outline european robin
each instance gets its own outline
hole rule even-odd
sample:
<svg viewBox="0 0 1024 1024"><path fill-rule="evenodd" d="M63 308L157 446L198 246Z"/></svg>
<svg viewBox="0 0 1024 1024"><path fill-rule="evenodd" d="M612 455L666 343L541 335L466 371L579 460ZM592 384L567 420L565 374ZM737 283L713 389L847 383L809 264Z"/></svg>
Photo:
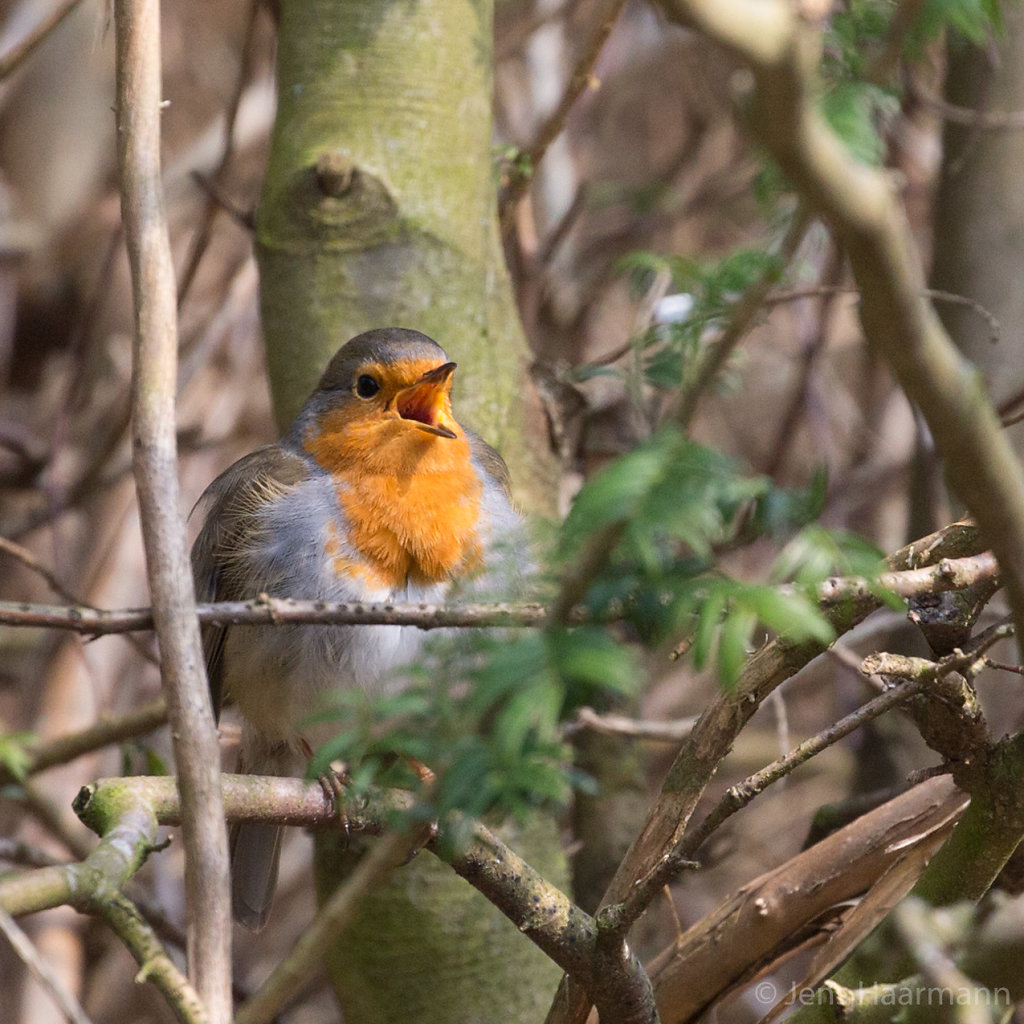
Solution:
<svg viewBox="0 0 1024 1024"><path fill-rule="evenodd" d="M454 584L469 581L469 589L508 593L517 569L512 539L521 531L521 519L510 501L508 472L499 454L454 419L450 399L455 364L435 341L414 330L387 328L362 333L341 347L283 439L241 458L211 483L200 500L206 516L191 555L199 601L252 599L259 595L332 601L442 601ZM309 625L204 627L204 649L215 709L227 698L237 705L243 722L237 772L271 775L300 774L305 752L326 738L304 724L327 691L350 687L383 693L397 668L415 661L424 633L414 627ZM233 914L240 923L257 930L265 924L276 883L281 832L275 825L237 826L232 835Z"/></svg>

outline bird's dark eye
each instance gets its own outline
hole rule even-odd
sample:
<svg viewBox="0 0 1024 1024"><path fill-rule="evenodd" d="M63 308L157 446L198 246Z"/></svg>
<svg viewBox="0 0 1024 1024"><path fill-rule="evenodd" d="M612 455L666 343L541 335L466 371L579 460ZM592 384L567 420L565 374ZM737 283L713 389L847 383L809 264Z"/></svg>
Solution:
<svg viewBox="0 0 1024 1024"><path fill-rule="evenodd" d="M372 376L364 374L358 377L355 390L357 395L361 398L368 399L377 394L380 389L380 383Z"/></svg>

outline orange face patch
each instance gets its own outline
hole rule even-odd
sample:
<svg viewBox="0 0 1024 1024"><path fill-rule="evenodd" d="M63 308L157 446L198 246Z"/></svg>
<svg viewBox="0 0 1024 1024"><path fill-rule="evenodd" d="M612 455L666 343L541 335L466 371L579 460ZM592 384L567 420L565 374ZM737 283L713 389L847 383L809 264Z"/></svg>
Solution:
<svg viewBox="0 0 1024 1024"><path fill-rule="evenodd" d="M396 395L413 386L439 364L420 360L364 368L382 385L374 399L347 398L338 408L327 411L305 438L304 446L317 463L336 478L337 493L349 527L348 543L366 559L371 575L395 589L409 582L424 584L440 582L472 570L480 561L481 549L477 531L482 487L472 465L469 442L451 415L445 386L439 416L454 437L421 430L418 421L403 418L393 407Z"/></svg>

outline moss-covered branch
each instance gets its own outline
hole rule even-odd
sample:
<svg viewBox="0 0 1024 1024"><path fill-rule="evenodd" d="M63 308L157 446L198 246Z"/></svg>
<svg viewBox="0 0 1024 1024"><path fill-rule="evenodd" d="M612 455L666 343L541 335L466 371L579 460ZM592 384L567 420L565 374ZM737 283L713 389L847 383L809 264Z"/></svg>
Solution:
<svg viewBox="0 0 1024 1024"><path fill-rule="evenodd" d="M653 997L646 973L622 940L609 941L605 930L480 822L451 822L429 838L425 845L491 902L586 991L610 1021L639 1022L656 1020ZM131 905L124 901L120 891L155 846L157 826L179 826L182 812L175 778L143 777L103 780L82 789L75 806L82 820L102 837L99 845L84 863L41 868L0 881L0 905L16 916L64 904L109 917L140 962L179 1004L184 998L183 980L168 972L166 957ZM221 780L224 803L229 821L255 821L378 834L385 831L396 812L409 809L412 795L396 790L373 790L346 805L347 822L342 822L321 784L297 779L228 775ZM298 969L292 964L284 991L294 991ZM470 835L468 844L453 843L452 835ZM276 1008L265 996L257 1006ZM263 1019L262 1011L253 1010L252 1020ZM388 871L394 864L375 865Z"/></svg>

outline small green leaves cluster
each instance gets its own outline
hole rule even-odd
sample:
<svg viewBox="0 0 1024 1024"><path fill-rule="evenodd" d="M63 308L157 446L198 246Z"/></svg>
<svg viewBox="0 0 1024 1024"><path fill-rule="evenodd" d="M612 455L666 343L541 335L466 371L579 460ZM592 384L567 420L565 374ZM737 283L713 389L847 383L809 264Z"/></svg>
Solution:
<svg viewBox="0 0 1024 1024"><path fill-rule="evenodd" d="M887 126L898 111L900 85L894 67L881 67L880 57L891 43L893 20L901 6L893 0L851 0L839 7L826 28L821 73L823 89L820 108L836 133L859 160L878 165L885 159ZM942 33L975 45L984 45L993 33L1002 32L1003 22L999 0L926 0L913 24L909 26L900 42L900 58L913 60L921 57L926 43L938 39Z"/></svg>
<svg viewBox="0 0 1024 1024"><path fill-rule="evenodd" d="M814 523L824 497L825 479L817 477L805 491L778 489L767 478L748 475L723 454L690 441L679 429L668 426L636 449L614 461L584 486L558 536L554 577L566 575L598 537L613 536L586 585L580 624L551 624L541 630L461 631L454 637L432 635L425 657L411 671L410 685L396 693L373 698L360 691L341 691L318 719L337 730L332 741L319 750L310 771L321 774L336 759L347 764L353 790L379 783L417 788L423 797L412 813L423 819L452 813L525 817L540 805L563 805L573 789L589 783L573 769L560 725L577 706L603 704L611 695L635 695L643 685L640 650L644 645L667 656L667 646L687 640L695 669L715 665L722 687L733 687L753 647L770 634L827 646L833 638L832 627L817 605L815 587L833 573L873 576L880 567L879 553L855 537L826 531ZM723 556L753 541L769 539L780 548L768 578L750 581L731 577L722 567ZM437 779L426 787L418 784L409 762L430 766Z"/></svg>
<svg viewBox="0 0 1024 1024"><path fill-rule="evenodd" d="M886 149L884 128L898 112L899 102L895 88L872 80L873 65L883 51L895 5L874 0L854 0L834 14L826 30L821 72L824 86L820 102L822 112L832 128L854 156L863 162L877 165L883 162Z"/></svg>
<svg viewBox="0 0 1024 1024"><path fill-rule="evenodd" d="M637 681L632 651L617 644L599 627L499 633L469 631L429 644L426 657L412 668L411 686L397 693L373 698L360 691L340 691L332 696L332 705L314 719L337 727L335 738L318 750L309 771L320 775L340 759L348 768L350 789L356 793L373 784L399 785L419 790L423 799L409 812L418 818L443 818L455 810L476 817L496 814L524 819L540 805L565 805L573 786L586 783L572 769L569 751L561 739L560 726L569 705L593 701L595 693L610 689L629 690ZM410 762L429 766L437 780L425 788L419 784Z"/></svg>
<svg viewBox="0 0 1024 1024"><path fill-rule="evenodd" d="M708 337L714 334L727 320L738 297L767 271L782 271L775 255L759 248L739 248L718 259L698 260L679 255L663 256L648 252L634 253L622 260L620 266L628 275L633 292L640 297L649 289L654 278L661 271L669 274L671 292L687 294L694 304L687 316L676 322L654 324L633 341L644 383L662 391L674 391L689 384L698 369Z"/></svg>
<svg viewBox="0 0 1024 1024"><path fill-rule="evenodd" d="M1000 34L1005 31L1000 0L927 0L922 10L917 27L917 38L922 39L935 39L943 29L951 29L953 34L975 45L984 45L993 33Z"/></svg>
<svg viewBox="0 0 1024 1024"><path fill-rule="evenodd" d="M816 604L816 586L835 573L876 575L881 565L878 552L858 538L825 530L813 524L824 498L824 479L819 475L805 491L777 488L767 478L746 475L725 455L689 441L677 428L667 427L635 451L617 460L583 489L565 525L563 558L570 564L591 537L612 522L621 524L618 541L590 588L585 602L592 618L625 620L647 644L672 643L689 634L696 668L716 662L721 685L732 687L757 638L770 633L798 642L812 639L825 647L834 638L831 626ZM767 581L742 581L723 571L721 558L734 550L764 536L783 546Z"/></svg>

